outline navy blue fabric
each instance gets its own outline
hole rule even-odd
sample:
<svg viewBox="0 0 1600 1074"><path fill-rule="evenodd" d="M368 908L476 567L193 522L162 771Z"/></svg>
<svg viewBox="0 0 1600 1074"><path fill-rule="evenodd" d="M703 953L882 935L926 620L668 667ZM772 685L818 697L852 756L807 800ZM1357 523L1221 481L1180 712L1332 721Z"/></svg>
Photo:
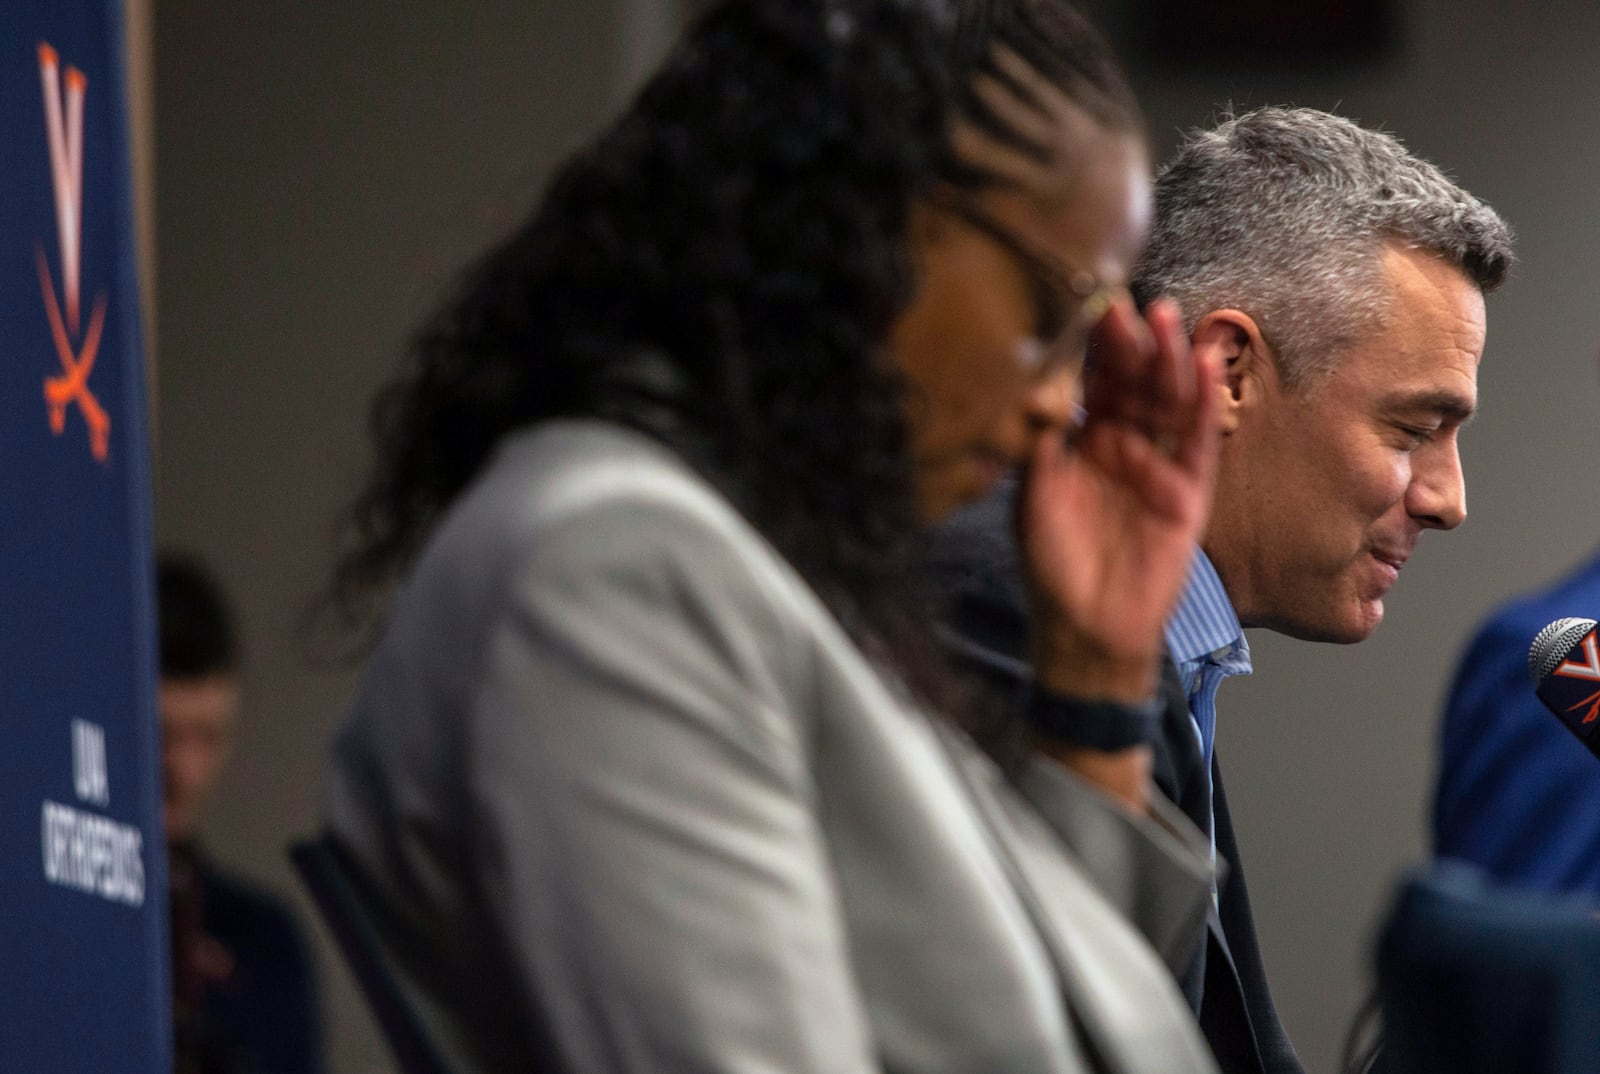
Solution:
<svg viewBox="0 0 1600 1074"><path fill-rule="evenodd" d="M1598 554L1571 574L1542 591L1516 599L1493 612L1481 626L1463 656L1450 693L1440 731L1438 776L1433 813L1434 848L1437 856L1467 860L1501 881L1546 891L1600 894L1600 764L1537 698L1526 665L1531 639L1550 621L1569 616L1600 619L1600 558Z"/></svg>
<svg viewBox="0 0 1600 1074"><path fill-rule="evenodd" d="M1188 998L1224 1074L1304 1074L1276 1012L1262 963L1240 858L1215 759L1208 773L1176 666L1169 659L1163 675L1162 698L1165 705L1161 734L1155 744L1154 777L1157 788L1212 838L1222 875L1208 928L1208 939L1193 963L1178 975L1178 984ZM947 597L955 630L951 645L958 658L993 681L1020 694L1027 681L1025 598L1011 528L1014 487L1007 483L985 500L960 511L936 534L930 552L930 567Z"/></svg>
<svg viewBox="0 0 1600 1074"><path fill-rule="evenodd" d="M223 1069L251 1074L324 1074L320 1012L313 960L296 919L285 903L267 891L202 859L201 892L205 933L231 955L232 967L226 979L206 986L203 1010L204 1030L213 1054L224 1056Z"/></svg>

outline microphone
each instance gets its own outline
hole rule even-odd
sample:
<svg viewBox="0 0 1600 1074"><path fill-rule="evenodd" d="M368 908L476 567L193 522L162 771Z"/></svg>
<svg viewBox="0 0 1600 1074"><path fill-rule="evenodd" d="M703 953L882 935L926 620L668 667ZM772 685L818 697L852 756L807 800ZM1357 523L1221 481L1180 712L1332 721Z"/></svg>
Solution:
<svg viewBox="0 0 1600 1074"><path fill-rule="evenodd" d="M1600 757L1600 691L1600 644L1597 640L1595 619L1569 617L1556 620L1542 629L1533 641L1529 653L1529 671L1539 698L1592 753Z"/></svg>

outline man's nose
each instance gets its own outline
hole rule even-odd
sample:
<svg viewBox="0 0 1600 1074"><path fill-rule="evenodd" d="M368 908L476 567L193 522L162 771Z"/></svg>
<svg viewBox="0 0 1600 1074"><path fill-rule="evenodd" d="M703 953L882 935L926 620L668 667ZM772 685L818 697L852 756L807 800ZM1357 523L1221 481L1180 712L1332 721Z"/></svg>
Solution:
<svg viewBox="0 0 1600 1074"><path fill-rule="evenodd" d="M1425 528L1447 530L1457 528L1467 516L1463 473L1457 444L1452 440L1429 445L1425 456L1414 459L1412 481L1407 494L1407 510Z"/></svg>

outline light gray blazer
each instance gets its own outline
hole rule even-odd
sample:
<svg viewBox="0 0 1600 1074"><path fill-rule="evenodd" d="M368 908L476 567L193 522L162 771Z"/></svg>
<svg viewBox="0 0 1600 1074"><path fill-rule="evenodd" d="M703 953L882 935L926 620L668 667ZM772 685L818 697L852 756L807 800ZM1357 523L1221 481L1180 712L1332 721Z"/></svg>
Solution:
<svg viewBox="0 0 1600 1074"><path fill-rule="evenodd" d="M325 777L325 824L355 857L367 905L425 1019L461 1071L724 1072L833 1074L962 1072L1179 1074L1216 1069L1164 962L1183 963L1203 934L1210 865L1204 838L1162 801L1152 817L1136 817L1043 759L1011 782L963 738L915 711L869 662L801 579L727 502L670 453L642 437L599 422L559 422L512 438L443 524L401 595L333 748Z"/></svg>

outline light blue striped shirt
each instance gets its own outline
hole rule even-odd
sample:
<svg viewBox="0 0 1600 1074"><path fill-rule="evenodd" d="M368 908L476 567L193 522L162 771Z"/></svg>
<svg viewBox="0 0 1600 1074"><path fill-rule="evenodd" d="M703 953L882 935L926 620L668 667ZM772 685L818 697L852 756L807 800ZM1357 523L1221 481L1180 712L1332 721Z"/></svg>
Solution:
<svg viewBox="0 0 1600 1074"><path fill-rule="evenodd" d="M1250 652L1239 621L1212 563L1202 550L1196 549L1185 589L1164 630L1169 652L1179 671L1208 774L1211 770L1216 726L1215 694L1224 678L1252 673Z"/></svg>

